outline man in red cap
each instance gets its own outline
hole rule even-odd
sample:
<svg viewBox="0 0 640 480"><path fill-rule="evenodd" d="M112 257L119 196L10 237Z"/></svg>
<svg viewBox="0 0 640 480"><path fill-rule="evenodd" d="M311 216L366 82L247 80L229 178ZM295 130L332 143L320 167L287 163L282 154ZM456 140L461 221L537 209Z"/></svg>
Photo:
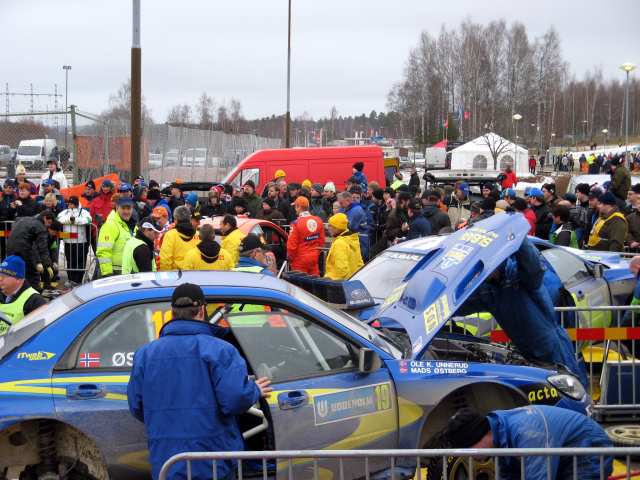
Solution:
<svg viewBox="0 0 640 480"><path fill-rule="evenodd" d="M293 204L297 214L297 219L292 223L290 232L287 243L287 251L290 263L291 270L303 272L312 275L320 275L318 261L320 253L320 248L324 245L325 239L324 226L321 218L310 214L309 209L309 200L303 196L299 196Z"/></svg>

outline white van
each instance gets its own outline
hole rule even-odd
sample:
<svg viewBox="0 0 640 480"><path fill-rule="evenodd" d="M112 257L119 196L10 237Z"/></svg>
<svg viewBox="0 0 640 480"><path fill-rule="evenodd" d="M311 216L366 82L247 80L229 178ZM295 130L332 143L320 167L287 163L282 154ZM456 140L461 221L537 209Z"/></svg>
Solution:
<svg viewBox="0 0 640 480"><path fill-rule="evenodd" d="M17 163L27 166L43 166L50 157L52 152L57 151L57 144L55 139L35 139L31 140L22 140L19 144L17 152Z"/></svg>

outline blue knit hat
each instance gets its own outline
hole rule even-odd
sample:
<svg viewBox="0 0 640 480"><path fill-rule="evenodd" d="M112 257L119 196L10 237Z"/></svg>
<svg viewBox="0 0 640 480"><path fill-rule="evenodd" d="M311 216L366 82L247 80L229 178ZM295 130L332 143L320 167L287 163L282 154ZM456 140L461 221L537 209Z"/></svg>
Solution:
<svg viewBox="0 0 640 480"><path fill-rule="evenodd" d="M197 194L194 192L190 192L185 198L186 203L187 203L195 207L197 205L198 199Z"/></svg>
<svg viewBox="0 0 640 480"><path fill-rule="evenodd" d="M529 196L532 197L538 198L542 198L545 196L544 195L541 189L534 187L529 191Z"/></svg>
<svg viewBox="0 0 640 480"><path fill-rule="evenodd" d="M12 277L18 279L25 279L25 264L24 260L20 257L16 255L9 255L0 265L0 275L4 275Z"/></svg>
<svg viewBox="0 0 640 480"><path fill-rule="evenodd" d="M469 194L469 184L465 182L463 182L458 185L458 189L466 195L464 196L468 196Z"/></svg>
<svg viewBox="0 0 640 480"><path fill-rule="evenodd" d="M516 193L514 189L510 188L506 189L502 192L501 198L503 198L507 196L512 199L516 197Z"/></svg>

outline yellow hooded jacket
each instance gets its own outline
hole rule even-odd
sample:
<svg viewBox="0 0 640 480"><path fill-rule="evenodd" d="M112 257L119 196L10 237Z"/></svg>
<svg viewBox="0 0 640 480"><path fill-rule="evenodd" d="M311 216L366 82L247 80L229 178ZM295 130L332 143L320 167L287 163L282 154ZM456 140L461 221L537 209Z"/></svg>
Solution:
<svg viewBox="0 0 640 480"><path fill-rule="evenodd" d="M227 251L231 256L232 262L232 266L234 267L238 264L240 253L240 245L242 241L246 235L237 228L222 238L221 247L222 249Z"/></svg>
<svg viewBox="0 0 640 480"><path fill-rule="evenodd" d="M193 232L180 231L179 225L175 226L177 227L170 230L165 233L160 251L160 266L159 270L163 271L176 270L185 270L185 256L191 250L196 248L199 241L199 237L194 228Z"/></svg>
<svg viewBox="0 0 640 480"><path fill-rule="evenodd" d="M345 280L349 278L360 268L364 265L361 254L359 239L358 234L347 230L335 238L328 252L325 269L325 277L334 280Z"/></svg>

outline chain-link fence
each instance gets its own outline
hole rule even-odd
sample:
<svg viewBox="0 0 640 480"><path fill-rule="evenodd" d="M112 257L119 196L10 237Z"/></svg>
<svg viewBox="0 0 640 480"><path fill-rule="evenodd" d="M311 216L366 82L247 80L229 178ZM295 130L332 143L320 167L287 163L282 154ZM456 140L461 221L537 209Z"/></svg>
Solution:
<svg viewBox="0 0 640 480"><path fill-rule="evenodd" d="M49 158L56 158L75 183L82 182L111 173L117 173L123 179L130 180L131 162L130 121L125 111L122 115L98 116L84 111L72 105L68 111L15 113L0 116L0 168L5 168L3 178L14 178L17 165L23 164L35 180L44 169ZM212 130L178 126L156 125L145 120L141 145L141 168L145 178L152 178L161 183L181 179L185 181L219 181L238 163L249 154L259 149L276 148L281 147L281 140L249 134L231 134Z"/></svg>

